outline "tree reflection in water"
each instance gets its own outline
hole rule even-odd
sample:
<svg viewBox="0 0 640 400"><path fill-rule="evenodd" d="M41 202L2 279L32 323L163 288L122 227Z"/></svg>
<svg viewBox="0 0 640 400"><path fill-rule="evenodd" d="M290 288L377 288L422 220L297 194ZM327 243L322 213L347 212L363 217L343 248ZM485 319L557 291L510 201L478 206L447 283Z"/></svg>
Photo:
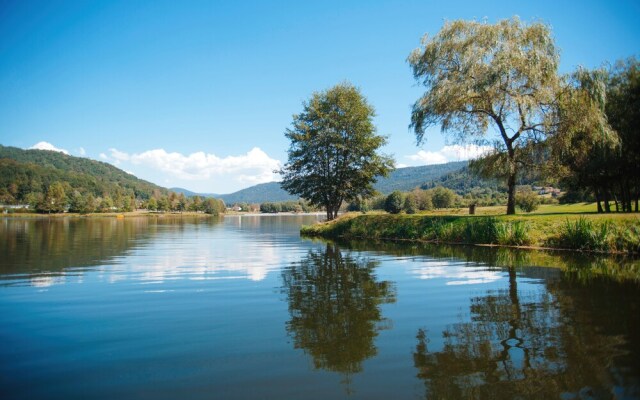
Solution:
<svg viewBox="0 0 640 400"><path fill-rule="evenodd" d="M431 399L476 398L506 399L521 398L595 398L634 397L639 394L637 382L623 382L622 373L616 377L614 360L625 354L621 349L625 344L624 336L603 334L600 328L583 319L589 313L576 305L576 293L563 293L564 284L560 281L550 284L547 291L524 293L518 292L516 271L512 266L509 270L508 289L488 292L482 296L471 298L471 321L451 325L443 332L444 346L440 351L429 351L428 331L419 328L417 335L417 345L413 357L418 376L425 383L426 397Z"/></svg>
<svg viewBox="0 0 640 400"><path fill-rule="evenodd" d="M379 263L366 258L343 254L336 244L327 244L324 251L310 251L306 257L283 271L283 291L287 296L291 318L286 327L289 334L293 339L295 348L302 349L313 358L314 367L344 374L347 382L351 374L361 371L363 361L375 355L377 351L373 341L379 331L390 323L381 315L380 304L395 302L395 289L391 283L386 281L377 281L374 271Z"/></svg>

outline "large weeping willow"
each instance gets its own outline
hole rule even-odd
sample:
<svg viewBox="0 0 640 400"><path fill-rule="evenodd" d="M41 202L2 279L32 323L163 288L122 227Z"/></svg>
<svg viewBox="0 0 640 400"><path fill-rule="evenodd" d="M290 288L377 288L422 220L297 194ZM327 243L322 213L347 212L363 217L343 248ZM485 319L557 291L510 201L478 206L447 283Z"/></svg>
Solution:
<svg viewBox="0 0 640 400"><path fill-rule="evenodd" d="M530 143L542 140L548 131L547 116L553 107L560 80L557 73L559 58L549 27L542 23L524 24L517 17L493 24L474 21L450 21L433 37L424 37L422 46L411 53L408 60L413 70L414 77L426 87L426 93L413 104L411 126L415 132L418 145L423 142L428 128L439 125L443 133L450 134L458 142L484 142L491 125L499 138L494 142L496 152L502 154L500 166L495 175L506 177L508 189L507 214L515 214L515 198L516 178L521 161L520 150Z"/></svg>

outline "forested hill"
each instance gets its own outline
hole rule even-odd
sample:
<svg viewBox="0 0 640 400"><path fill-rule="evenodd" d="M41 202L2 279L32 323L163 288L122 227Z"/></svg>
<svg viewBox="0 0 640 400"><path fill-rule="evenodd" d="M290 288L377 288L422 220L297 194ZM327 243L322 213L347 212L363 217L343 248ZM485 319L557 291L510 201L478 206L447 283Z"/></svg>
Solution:
<svg viewBox="0 0 640 400"><path fill-rule="evenodd" d="M388 177L384 178L380 178L374 186L376 190L383 194L389 194L395 190L404 191L408 191L421 186L429 182L438 180L450 173L461 170L468 165L468 161L460 161L458 162L452 162L441 164L412 167L399 168L390 173Z"/></svg>
<svg viewBox="0 0 640 400"><path fill-rule="evenodd" d="M413 167L399 168L390 173L388 177L384 178L380 178L374 186L377 190L383 194L388 194L395 190L407 191L435 181L439 181L443 177L449 174L464 170L469 162L461 161L443 164ZM297 197L291 195L280 187L280 183L276 182L270 182L256 185L230 194L219 195L196 193L180 188L171 188L174 192L183 193L188 196L197 194L205 196L212 196L222 199L228 205L236 203L255 203L288 201L297 200Z"/></svg>
<svg viewBox="0 0 640 400"><path fill-rule="evenodd" d="M196 193L183 188L174 187L169 190L186 195L187 196L193 196L198 195L204 197L214 197L223 200L228 205L243 203L254 204L259 203L293 201L298 200L298 197L290 194L281 188L279 182L269 182L255 185L229 194Z"/></svg>
<svg viewBox="0 0 640 400"><path fill-rule="evenodd" d="M52 184L58 182L63 185L68 195L76 191L84 195L90 194L96 197L110 196L114 199L118 197L134 197L142 200L147 199L155 192L164 195L168 195L168 190L152 183L140 179L109 164L85 158L76 157L53 151L41 150L25 150L13 147L0 146L0 203L28 203L28 194L43 195Z"/></svg>

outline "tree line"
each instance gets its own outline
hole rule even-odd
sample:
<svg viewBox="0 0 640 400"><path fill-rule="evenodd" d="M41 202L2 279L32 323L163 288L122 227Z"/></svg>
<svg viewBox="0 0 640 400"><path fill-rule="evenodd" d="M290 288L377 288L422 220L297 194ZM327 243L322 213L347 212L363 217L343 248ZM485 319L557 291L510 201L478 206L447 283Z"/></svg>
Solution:
<svg viewBox="0 0 640 400"><path fill-rule="evenodd" d="M597 133L586 129L580 130L565 140L561 137L555 139L552 163L560 173L560 183L569 190L569 201L596 200L598 212L620 211L624 212L639 211L640 185L640 176L637 171L640 164L640 64L635 57L618 62L609 69L601 69L590 73L590 84L594 86L600 85L601 96L599 106L605 116L608 127L614 133L612 141Z"/></svg>
<svg viewBox="0 0 640 400"><path fill-rule="evenodd" d="M292 213L308 212L318 211L317 207L312 206L307 202L301 199L297 201L271 202L265 202L260 204L259 208L260 212L265 213L294 212Z"/></svg>
<svg viewBox="0 0 640 400"><path fill-rule="evenodd" d="M130 212L139 209L145 209L149 211L164 212L200 212L217 215L224 213L226 209L225 203L219 199L196 196L188 197L181 193L169 192L168 196L156 189L147 200L136 199L135 195L131 192L117 191L112 195L105 192L102 196L95 196L90 192L83 193L77 189L73 189L68 182L61 182L57 181L50 184L45 193L35 192L28 193L24 199L29 208L23 211L35 211L41 213L58 213L69 212L82 214L112 212Z"/></svg>
<svg viewBox="0 0 640 400"><path fill-rule="evenodd" d="M359 211L364 212L376 210L381 210L393 214L398 214L402 212L409 214L414 214L424 211L452 208L460 208L475 205L483 206L494 205L494 201L479 197L474 197L468 193L463 196L448 188L441 186L437 186L426 190L418 188L408 192L394 191L388 195L378 195L369 199L352 202L346 206L346 211ZM536 210L541 203L558 203L555 199L541 197L528 186L519 186L516 192L516 205L522 212L531 212ZM501 204L505 204L507 198L503 195Z"/></svg>

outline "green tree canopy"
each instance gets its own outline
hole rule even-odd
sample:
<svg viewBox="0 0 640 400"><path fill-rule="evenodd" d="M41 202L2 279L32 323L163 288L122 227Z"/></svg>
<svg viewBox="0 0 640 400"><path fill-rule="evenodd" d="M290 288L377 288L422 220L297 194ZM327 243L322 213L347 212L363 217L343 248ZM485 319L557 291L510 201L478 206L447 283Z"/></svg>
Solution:
<svg viewBox="0 0 640 400"><path fill-rule="evenodd" d="M373 186L377 176L386 176L393 167L392 158L376 153L378 149L386 143L386 137L376 135L376 129L373 123L374 109L367 102L358 89L351 84L343 83L322 92L314 93L309 101L304 103L302 112L293 118L292 128L286 131L285 136L291 140L287 164L279 171L283 178L282 187L290 193L301 196L312 205L325 207L328 219L334 219L343 201L352 201L358 198L367 198L375 193Z"/></svg>
<svg viewBox="0 0 640 400"><path fill-rule="evenodd" d="M64 187L61 182L55 182L51 184L47 191L43 201L40 206L43 211L48 212L60 213L64 211L67 205L67 200Z"/></svg>
<svg viewBox="0 0 640 400"><path fill-rule="evenodd" d="M548 132L548 112L553 107L560 81L557 71L559 58L549 27L542 23L525 24L516 17L493 24L474 21L450 21L432 38L425 36L422 46L411 53L408 60L413 70L414 77L426 87L426 93L414 103L410 125L414 130L418 144L423 143L428 127L439 125L443 133L452 135L456 142L484 142L491 125L500 137L494 143L496 151L506 156L502 173L506 177L508 189L507 214L515 214L515 193L518 165L523 161L519 152L530 142L535 142L544 138Z"/></svg>
<svg viewBox="0 0 640 400"><path fill-rule="evenodd" d="M572 75L570 82L572 90L566 91L561 98L561 116L574 113L576 122L567 128L561 123L564 133L553 138L553 173L559 176L563 185L574 192L585 191L592 193L597 201L599 212L610 212L610 201L614 200L617 210L628 212L632 211L632 202L637 212L640 195L640 179L637 171L640 164L640 64L637 59L631 58L617 63L610 70L600 69L592 71L581 69ZM598 109L601 113L585 112L589 107Z"/></svg>
<svg viewBox="0 0 640 400"><path fill-rule="evenodd" d="M399 191L394 191L386 197L385 202L385 211L386 211L392 214L399 214L402 210L404 201L402 193Z"/></svg>
<svg viewBox="0 0 640 400"><path fill-rule="evenodd" d="M457 197L456 193L449 189L439 186L433 189L430 189L432 197L432 203L435 208L449 208L454 206Z"/></svg>

